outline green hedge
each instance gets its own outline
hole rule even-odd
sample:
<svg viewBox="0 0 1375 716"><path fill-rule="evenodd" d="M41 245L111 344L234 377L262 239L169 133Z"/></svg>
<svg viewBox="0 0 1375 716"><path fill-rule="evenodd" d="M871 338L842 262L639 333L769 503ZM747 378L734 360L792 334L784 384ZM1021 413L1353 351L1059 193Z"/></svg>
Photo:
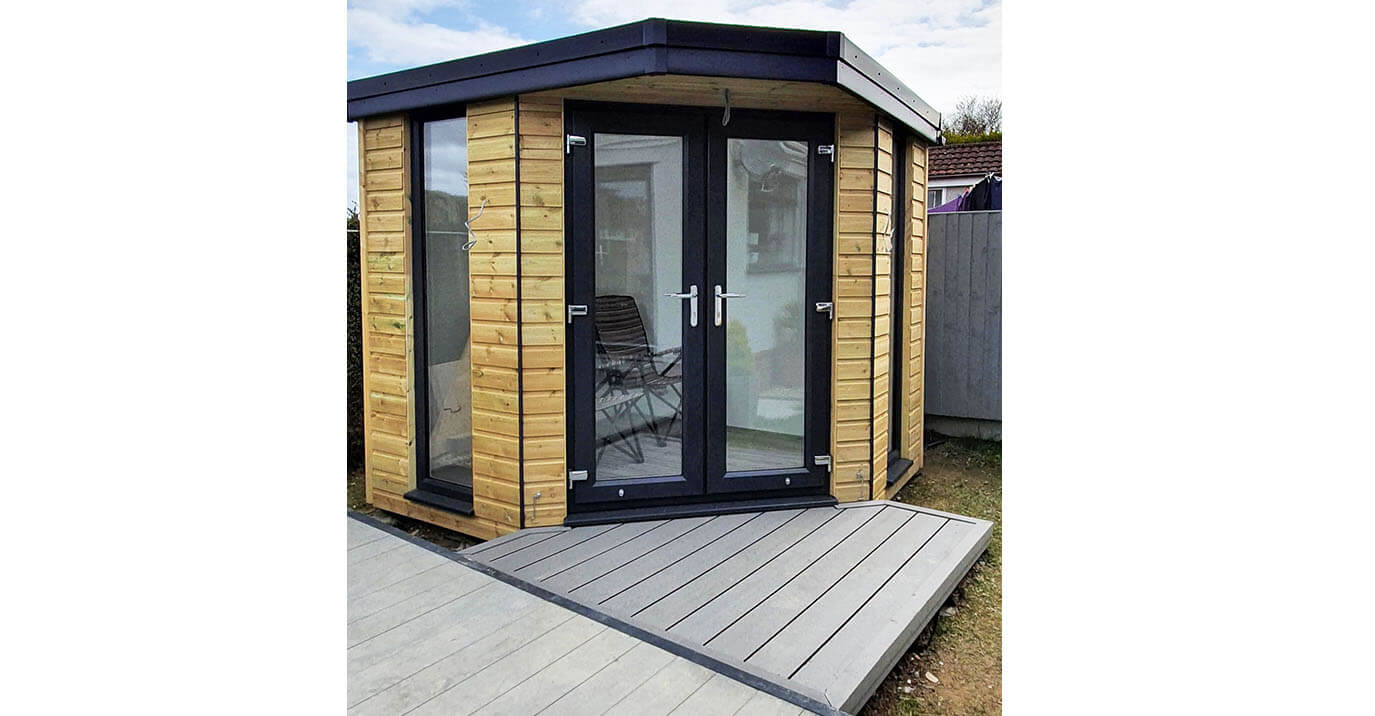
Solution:
<svg viewBox="0 0 1375 716"><path fill-rule="evenodd" d="M363 385L361 294L361 257L359 247L360 237L358 212L350 207L347 217L347 341L347 466L350 473L363 468Z"/></svg>
<svg viewBox="0 0 1375 716"><path fill-rule="evenodd" d="M957 144L972 143L992 141L1001 141L1002 137L1001 131L980 134L957 134L946 131L943 135L947 144Z"/></svg>

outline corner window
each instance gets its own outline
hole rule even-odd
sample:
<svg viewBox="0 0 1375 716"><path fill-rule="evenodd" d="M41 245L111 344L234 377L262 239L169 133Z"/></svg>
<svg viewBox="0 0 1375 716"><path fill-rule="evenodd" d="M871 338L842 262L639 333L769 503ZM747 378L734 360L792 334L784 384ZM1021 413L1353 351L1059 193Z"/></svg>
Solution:
<svg viewBox="0 0 1375 716"><path fill-rule="evenodd" d="M420 213L419 262L424 284L417 297L423 304L423 321L418 337L423 336L423 361L417 371L424 393L416 403L423 406L423 424L416 427L425 438L419 454L422 466L420 488L451 497L471 496L472 468L471 360L468 233L464 225L468 214L468 195L465 117L421 123L423 172L421 206L412 208Z"/></svg>

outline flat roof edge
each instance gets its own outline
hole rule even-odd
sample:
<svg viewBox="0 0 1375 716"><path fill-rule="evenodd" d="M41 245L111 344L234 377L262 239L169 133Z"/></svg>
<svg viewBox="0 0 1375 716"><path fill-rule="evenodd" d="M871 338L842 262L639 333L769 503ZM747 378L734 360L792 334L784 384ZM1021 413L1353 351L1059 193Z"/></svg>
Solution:
<svg viewBox="0 0 1375 716"><path fill-rule="evenodd" d="M673 74L815 82L841 87L880 109L929 141L939 141L940 115L914 92L840 33L652 19L524 46L356 80L348 82L347 118L351 121L365 117L646 75Z"/></svg>

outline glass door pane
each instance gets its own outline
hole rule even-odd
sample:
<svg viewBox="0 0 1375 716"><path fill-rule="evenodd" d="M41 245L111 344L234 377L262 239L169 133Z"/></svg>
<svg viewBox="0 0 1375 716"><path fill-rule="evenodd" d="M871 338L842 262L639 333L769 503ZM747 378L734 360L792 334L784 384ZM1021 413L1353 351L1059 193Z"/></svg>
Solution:
<svg viewBox="0 0 1375 716"><path fill-rule="evenodd" d="M807 465L804 455L806 322L808 143L796 141L730 138L726 142L725 287L729 309L725 329L725 469L729 472L800 468Z"/></svg>
<svg viewBox="0 0 1375 716"><path fill-rule="evenodd" d="M684 137L599 133L594 135L594 250L591 259L595 267L595 367L594 387L596 435L595 477L598 483L683 474L683 306L680 298L665 295L683 291Z"/></svg>

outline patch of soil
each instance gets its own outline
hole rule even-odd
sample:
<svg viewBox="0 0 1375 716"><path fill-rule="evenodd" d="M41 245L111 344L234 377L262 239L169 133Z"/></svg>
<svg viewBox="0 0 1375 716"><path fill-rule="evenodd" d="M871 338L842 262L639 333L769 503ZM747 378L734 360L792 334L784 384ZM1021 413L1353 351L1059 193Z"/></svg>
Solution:
<svg viewBox="0 0 1375 716"><path fill-rule="evenodd" d="M948 439L928 449L924 469L895 497L899 501L990 520L995 525L986 551L881 686L862 711L860 716L1001 714L1001 443L960 439Z"/></svg>

